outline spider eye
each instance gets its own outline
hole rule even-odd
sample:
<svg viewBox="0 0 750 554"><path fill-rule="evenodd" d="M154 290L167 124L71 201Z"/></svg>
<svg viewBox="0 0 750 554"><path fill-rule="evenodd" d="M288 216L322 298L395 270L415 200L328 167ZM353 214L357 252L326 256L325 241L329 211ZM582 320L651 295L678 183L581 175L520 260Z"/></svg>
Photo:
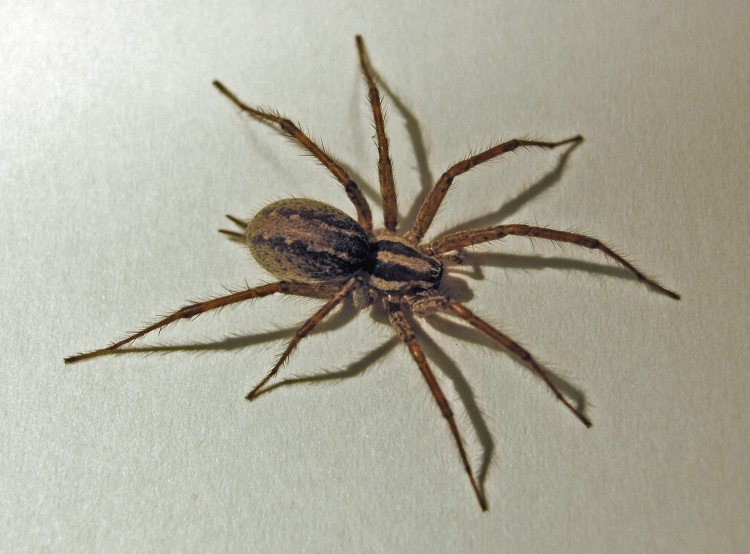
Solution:
<svg viewBox="0 0 750 554"><path fill-rule="evenodd" d="M434 266L433 267L431 272L433 276L434 282L437 284L441 280L443 272L443 267L442 263L438 262L438 265Z"/></svg>

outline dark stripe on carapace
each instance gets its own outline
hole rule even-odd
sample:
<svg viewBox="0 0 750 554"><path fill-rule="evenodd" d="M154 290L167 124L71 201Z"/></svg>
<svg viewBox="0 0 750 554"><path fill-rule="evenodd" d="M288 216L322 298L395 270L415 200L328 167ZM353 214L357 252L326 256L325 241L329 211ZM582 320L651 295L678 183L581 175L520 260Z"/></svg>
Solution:
<svg viewBox="0 0 750 554"><path fill-rule="evenodd" d="M420 251L406 242L385 239L376 242L373 246L368 263L367 269L370 274L370 284L381 291L393 293L436 288L442 276L443 266L438 260L425 255Z"/></svg>
<svg viewBox="0 0 750 554"><path fill-rule="evenodd" d="M410 245L405 243L387 239L382 239L377 241L377 250L386 251L396 254L409 257L415 256L423 258L427 258L421 252Z"/></svg>

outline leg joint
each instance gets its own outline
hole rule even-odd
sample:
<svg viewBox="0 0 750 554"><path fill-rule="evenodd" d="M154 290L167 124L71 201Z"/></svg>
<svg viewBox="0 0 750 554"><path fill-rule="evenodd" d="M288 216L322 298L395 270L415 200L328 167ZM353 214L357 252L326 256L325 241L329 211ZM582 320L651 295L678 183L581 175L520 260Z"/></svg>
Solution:
<svg viewBox="0 0 750 554"><path fill-rule="evenodd" d="M283 118L278 121L279 125L283 131L292 136L294 136L299 130L295 124L291 120Z"/></svg>

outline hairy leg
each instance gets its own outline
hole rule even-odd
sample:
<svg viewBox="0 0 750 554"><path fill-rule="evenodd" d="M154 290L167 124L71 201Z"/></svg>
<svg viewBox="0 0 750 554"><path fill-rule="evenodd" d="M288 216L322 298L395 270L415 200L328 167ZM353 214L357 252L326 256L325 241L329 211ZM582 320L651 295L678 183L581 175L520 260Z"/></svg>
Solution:
<svg viewBox="0 0 750 554"><path fill-rule="evenodd" d="M378 154L378 170L381 195L383 199L384 221L385 228L390 231L395 231L398 224L398 218L397 199L391 160L389 152L389 143L385 129L384 114L381 104L380 92L370 69L370 63L361 35L356 35L356 42L359 55L361 70L368 89L368 98L372 108Z"/></svg>
<svg viewBox="0 0 750 554"><path fill-rule="evenodd" d="M479 503L483 511L488 510L487 502L483 493L477 483L466 453L461 436L456 423L455 418L448 402L428 364L421 348L415 336L411 325L398 304L389 304L389 315L391 323L398 335L408 348L410 353L420 370L428 385L432 394L449 426L457 446L463 464Z"/></svg>
<svg viewBox="0 0 750 554"><path fill-rule="evenodd" d="M327 153L298 128L299 127L290 120L273 113L251 107L245 104L219 81L213 81L215 87L245 113L259 120L275 125L277 129L291 137L319 161L343 186L346 193L356 209L358 221L368 234L372 234L372 216L370 207L361 190L344 169Z"/></svg>
<svg viewBox="0 0 750 554"><path fill-rule="evenodd" d="M557 142L549 142L532 140L516 139L501 143L478 154L469 157L457 163L451 167L440 177L420 208L413 228L404 236L408 239L418 244L429 228L447 192L456 177L471 170L475 166L522 147L537 147L550 149L567 144L580 142L584 139L579 135Z"/></svg>
<svg viewBox="0 0 750 554"><path fill-rule="evenodd" d="M661 293L675 299L681 299L678 294L664 287L644 274L629 262L597 239L586 235L534 226L515 224L501 225L480 229L464 231L451 234L435 241L425 251L431 255L441 255L462 248L499 239L509 235L540 238L560 242L570 243L590 249L598 250L611 259L634 274L638 280Z"/></svg>
<svg viewBox="0 0 750 554"><path fill-rule="evenodd" d="M507 336L477 316L462 304L456 301L448 299L447 304L447 309L498 343L510 352L513 356L526 363L537 373L557 398L587 427L591 427L592 423L585 415L571 404L554 384L539 363L533 358L529 352Z"/></svg>
<svg viewBox="0 0 750 554"><path fill-rule="evenodd" d="M308 334L338 305L354 290L358 282L357 278L351 278L346 284L339 288L335 295L306 322L299 328L276 363L268 374L246 395L246 399L251 400L257 396L262 388L269 380L275 376L279 369L287 359L300 341Z"/></svg>
<svg viewBox="0 0 750 554"><path fill-rule="evenodd" d="M153 331L160 329L176 321L183 319L189 319L208 311L217 309L232 304L244 301L267 296L276 293L281 293L294 295L311 296L329 295L332 291L331 285L315 285L282 281L252 288L202 302L198 302L187 305L154 323L107 347L69 357L64 360L66 364L78 362L86 359L109 354L118 349Z"/></svg>

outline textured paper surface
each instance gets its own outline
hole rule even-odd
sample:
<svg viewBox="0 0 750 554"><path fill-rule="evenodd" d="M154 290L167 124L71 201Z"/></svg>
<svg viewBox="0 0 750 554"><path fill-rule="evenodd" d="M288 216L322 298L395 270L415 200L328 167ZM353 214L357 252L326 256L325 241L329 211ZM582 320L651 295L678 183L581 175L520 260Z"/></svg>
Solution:
<svg viewBox="0 0 750 554"><path fill-rule="evenodd" d="M748 129L747 8L739 1L715 7L577 2L543 5L487 1L463 7L426 3L221 3L99 3L95 10L73 2L10 3L0 16L0 149L3 321L0 535L8 551L351 552L740 552L748 548L748 297ZM376 154L354 46L354 34L363 33L375 68L414 120L386 99L401 214L406 216L423 183L472 150L515 136L561 138L581 132L587 140L569 154L525 150L460 178L436 220L431 237L463 223L523 222L586 232L605 239L685 297L678 303L648 290L596 255L517 238L480 251L488 265L479 279L459 277L452 290L469 305L529 348L558 376L587 399L594 428L585 430L529 371L479 337L450 323L424 327L425 348L456 413L477 471L489 464L484 484L491 511L480 513L445 423L412 361L385 324L366 313L342 313L302 344L282 373L283 378L345 369L351 377L315 386L288 386L248 404L242 397L265 373L288 337L318 303L270 298L177 325L138 344L181 346L174 352L117 356L64 367L63 356L98 347L182 304L269 279L239 247L217 233L225 213L247 218L270 200L311 196L352 212L339 186L289 142L242 116L210 86L217 77L249 103L274 107L292 116L347 164L373 203L377 200ZM424 143L414 149L415 120Z"/></svg>

